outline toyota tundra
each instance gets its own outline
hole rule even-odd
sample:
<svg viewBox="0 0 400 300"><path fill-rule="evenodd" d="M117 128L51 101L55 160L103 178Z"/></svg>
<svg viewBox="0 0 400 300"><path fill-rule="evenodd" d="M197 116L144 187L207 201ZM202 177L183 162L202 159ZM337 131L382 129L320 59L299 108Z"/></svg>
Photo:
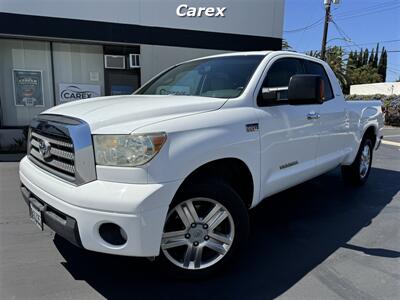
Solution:
<svg viewBox="0 0 400 300"><path fill-rule="evenodd" d="M197 59L175 65L151 79L132 95L103 97L79 100L54 107L38 115L30 124L27 155L20 163L21 190L29 209L31 219L41 230L45 224L58 234L75 245L88 250L118 255L158 258L170 269L179 274L192 275L207 274L226 265L245 243L249 232L249 210L268 197L340 166L345 183L356 185L364 185L370 173L373 151L379 147L382 136L383 119L380 101L345 101L340 85L332 70L324 61L294 52L274 51L224 54Z"/></svg>

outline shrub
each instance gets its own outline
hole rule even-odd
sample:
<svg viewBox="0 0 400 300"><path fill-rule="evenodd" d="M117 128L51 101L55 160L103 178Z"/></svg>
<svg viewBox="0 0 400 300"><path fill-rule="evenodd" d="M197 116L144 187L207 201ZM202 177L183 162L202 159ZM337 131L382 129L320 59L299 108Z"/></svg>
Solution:
<svg viewBox="0 0 400 300"><path fill-rule="evenodd" d="M385 125L400 126L400 95L390 95L390 96L379 94L373 95L347 95L345 100L381 100L385 111Z"/></svg>

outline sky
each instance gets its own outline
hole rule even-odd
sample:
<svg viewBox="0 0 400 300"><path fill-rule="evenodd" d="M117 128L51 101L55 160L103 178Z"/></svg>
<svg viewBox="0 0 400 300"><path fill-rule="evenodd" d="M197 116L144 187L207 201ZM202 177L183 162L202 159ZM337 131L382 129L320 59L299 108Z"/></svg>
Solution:
<svg viewBox="0 0 400 300"><path fill-rule="evenodd" d="M367 48L371 49L376 47L376 43L380 42L380 50L384 45L388 52L388 68L386 81L397 81L400 77L400 0L340 0L340 4L332 4L331 11L332 18L336 25L330 22L328 32L328 45L342 45L347 52L351 50L360 50L360 48ZM323 20L325 13L324 0L285 0L284 32L283 36L294 50L301 52L312 50L320 50L323 31Z"/></svg>

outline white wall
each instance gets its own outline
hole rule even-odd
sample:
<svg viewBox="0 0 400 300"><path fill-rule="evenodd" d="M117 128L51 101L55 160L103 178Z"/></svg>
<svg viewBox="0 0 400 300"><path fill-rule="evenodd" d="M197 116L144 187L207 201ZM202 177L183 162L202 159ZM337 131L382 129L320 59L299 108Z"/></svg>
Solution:
<svg viewBox="0 0 400 300"><path fill-rule="evenodd" d="M142 66L141 71L141 84L143 84L155 75L167 68L178 63L188 60L201 57L222 53L227 52L225 51L202 49L189 48L175 47L165 46L147 45L141 45L141 49L140 62Z"/></svg>
<svg viewBox="0 0 400 300"><path fill-rule="evenodd" d="M76 19L151 26L219 32L281 38L283 26L284 0L196 0L34 0L0 0L0 11L4 12ZM181 4L198 7L227 7L224 17L180 17L176 15L176 8Z"/></svg>
<svg viewBox="0 0 400 300"><path fill-rule="evenodd" d="M400 95L400 82L385 82L385 83L363 84L355 85L351 85L350 88L350 94L363 95L369 95L378 94L391 95L393 94Z"/></svg>

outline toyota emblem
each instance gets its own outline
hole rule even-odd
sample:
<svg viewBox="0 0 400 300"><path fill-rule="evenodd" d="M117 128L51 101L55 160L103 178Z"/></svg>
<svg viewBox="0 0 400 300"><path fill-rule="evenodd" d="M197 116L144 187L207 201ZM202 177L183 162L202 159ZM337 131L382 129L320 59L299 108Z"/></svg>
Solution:
<svg viewBox="0 0 400 300"><path fill-rule="evenodd" d="M49 141L45 140L40 140L39 143L39 151L42 157L45 159L49 158L51 155L51 145Z"/></svg>

